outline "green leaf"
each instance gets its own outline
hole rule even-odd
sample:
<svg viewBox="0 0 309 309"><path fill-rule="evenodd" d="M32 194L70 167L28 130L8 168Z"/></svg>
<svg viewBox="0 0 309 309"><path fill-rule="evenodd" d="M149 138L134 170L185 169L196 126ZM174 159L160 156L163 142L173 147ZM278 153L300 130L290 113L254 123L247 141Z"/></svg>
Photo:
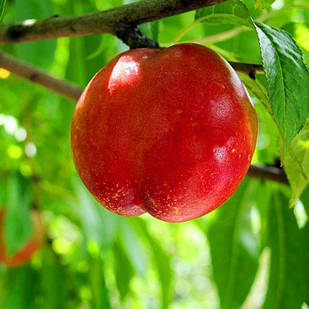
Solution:
<svg viewBox="0 0 309 309"><path fill-rule="evenodd" d="M268 7L276 0L255 0L255 9L258 10L263 10L263 9Z"/></svg>
<svg viewBox="0 0 309 309"><path fill-rule="evenodd" d="M158 275L161 285L161 309L167 309L171 300L173 283L173 273L171 263L171 257L165 252L160 243L157 239L150 234L146 225L143 220L136 220L136 227L139 227L142 234L147 240L151 249L152 256L157 269Z"/></svg>
<svg viewBox="0 0 309 309"><path fill-rule="evenodd" d="M9 256L13 255L25 245L30 238L32 234L32 224L30 218L30 214L29 209L31 208L32 198L31 184L28 179L25 178L18 173L13 173L8 186L8 198L6 210L4 231L5 233L5 240L7 251Z"/></svg>
<svg viewBox="0 0 309 309"><path fill-rule="evenodd" d="M251 199L256 187L256 182L245 179L233 196L222 206L216 210L216 215L207 232L210 247L213 270L213 277L218 289L221 304L221 308L226 309L240 308L247 296L253 283L258 266L259 248L258 236L253 233L250 216Z"/></svg>
<svg viewBox="0 0 309 309"><path fill-rule="evenodd" d="M6 0L0 0L0 21L1 23L4 15L6 4Z"/></svg>
<svg viewBox="0 0 309 309"><path fill-rule="evenodd" d="M303 54L304 58L304 61L308 68L309 60L309 5L307 2L307 12L308 19L306 23L294 22L285 23L284 26L284 30L288 31L293 37L297 43L302 49ZM304 15L306 15L306 11L304 11Z"/></svg>
<svg viewBox="0 0 309 309"><path fill-rule="evenodd" d="M147 23L140 25L140 28L143 34L148 37L157 42L158 41L159 31L159 21L155 21L153 22Z"/></svg>
<svg viewBox="0 0 309 309"><path fill-rule="evenodd" d="M87 55L87 60L91 60L97 57L104 52L104 51L106 47L105 44L107 43L104 41L104 37L100 38L102 39L98 39L98 42L100 42L100 44L94 52L93 52L89 55Z"/></svg>
<svg viewBox="0 0 309 309"><path fill-rule="evenodd" d="M3 302L2 309L17 309L32 308L36 308L35 303L36 297L34 297L38 292L39 286L38 273L27 265L20 268L13 268L8 271L5 278L6 287L8 287L7 292L4 298ZM1 292L1 298L2 296L2 290Z"/></svg>
<svg viewBox="0 0 309 309"><path fill-rule="evenodd" d="M16 45L17 54L18 58L35 65L40 67L47 68L51 65L53 61L56 48L57 40L47 40L43 41L24 43ZM54 13L52 3L50 0L30 0L26 1L22 0L16 0L14 6L15 13L15 21L22 21L29 20L29 22L35 22L35 20L40 19L51 17Z"/></svg>
<svg viewBox="0 0 309 309"><path fill-rule="evenodd" d="M115 275L116 283L120 296L121 299L123 300L128 293L130 289L130 283L132 278L134 274L135 273L131 262L127 254L122 245L118 242L114 245L113 251L114 255L114 259Z"/></svg>
<svg viewBox="0 0 309 309"><path fill-rule="evenodd" d="M309 217L309 186L307 186L303 192L300 198L303 204L307 214L308 219Z"/></svg>
<svg viewBox="0 0 309 309"><path fill-rule="evenodd" d="M255 201L259 215L259 230L260 246L260 250L261 254L263 250L266 247L268 239L267 226L268 228L268 217L269 207L272 207L273 202L272 201L273 188L272 184L273 183L261 181L259 185L255 195Z"/></svg>
<svg viewBox="0 0 309 309"><path fill-rule="evenodd" d="M221 23L228 24L245 25L252 28L252 23L249 12L246 6L239 0L231 0L229 1L223 2L215 5L200 9L196 11L195 20L199 22L199 23L203 22L218 24L223 24Z"/></svg>
<svg viewBox="0 0 309 309"><path fill-rule="evenodd" d="M300 132L294 139L290 145L290 150L284 161L285 165L285 170L291 186L292 190L292 197L290 203L293 206L309 182L309 119L303 128ZM297 156L298 164L294 161ZM293 153L293 156L290 154Z"/></svg>
<svg viewBox="0 0 309 309"><path fill-rule="evenodd" d="M87 58L86 56L83 41L84 43L84 38L71 38L69 44L69 57L67 65L66 70L65 78L81 86L81 87L85 87L88 82L90 81L87 76L86 60ZM93 51L90 55L91 56L93 55ZM99 46L95 49L98 50Z"/></svg>
<svg viewBox="0 0 309 309"><path fill-rule="evenodd" d="M110 247L114 239L116 231L118 224L118 217L105 209L104 207L94 200L94 198L87 192L85 188L80 181L76 181L75 186L77 196L79 202L71 202L72 209L76 212L80 219L82 223L83 230L87 239L93 240L100 245L102 249L106 249Z"/></svg>
<svg viewBox="0 0 309 309"><path fill-rule="evenodd" d="M309 304L309 279L308 281L309 275L309 269L308 265L309 257L309 222L308 220L306 224L302 229L303 240L304 250L304 256L303 258L305 262L303 281L304 291L304 300L308 306ZM303 192L301 196L301 200L305 209L307 216L308 219L309 217L309 186L307 186L305 190Z"/></svg>
<svg viewBox="0 0 309 309"><path fill-rule="evenodd" d="M84 88L94 75L109 61L125 48L128 48L119 39L112 35L108 34L104 34L104 36L100 35L94 35L75 38L71 38L69 44L69 57L66 69L65 78L76 83ZM83 1L79 2L75 1L67 4L69 12L74 12L75 15L79 15L88 12L95 11L96 7L92 1Z"/></svg>
<svg viewBox="0 0 309 309"><path fill-rule="evenodd" d="M7 188L7 179L3 178L5 177L0 177L0 188L4 188L2 190L0 190L0 210L3 206L4 207L5 202L7 199L7 190L5 188Z"/></svg>
<svg viewBox="0 0 309 309"><path fill-rule="evenodd" d="M132 264L139 275L144 276L146 272L146 259L144 251L142 249L139 238L132 226L128 224L127 220L123 220L121 223L120 228L122 238L123 246L125 249L132 263Z"/></svg>
<svg viewBox="0 0 309 309"><path fill-rule="evenodd" d="M285 31L273 28L264 24L259 23L255 23L255 27L258 34L264 69L268 84L268 90L272 112L275 121L278 126L283 138L284 149L284 153L287 154L288 145L304 125L309 113L309 87L303 87L309 83L309 73L303 61L302 54L299 48L296 44L291 36Z"/></svg>
<svg viewBox="0 0 309 309"><path fill-rule="evenodd" d="M67 308L65 305L67 294L68 286L66 280L68 274L65 267L59 263L57 263L56 256L52 251L50 247L46 246L43 251L43 255L44 261L43 267L41 271L41 278L42 290L44 297L44 309L63 308ZM59 280L60 277L63 280ZM57 297L53 296L57 295Z"/></svg>
<svg viewBox="0 0 309 309"><path fill-rule="evenodd" d="M307 221L307 223L303 229L302 230L301 229L304 242L304 256L303 258L306 263L305 268L304 266L303 281L302 281L304 288L304 293L305 298L304 299L308 306L309 304L309 269L308 265L309 257L309 224ZM309 203L309 199L307 202Z"/></svg>
<svg viewBox="0 0 309 309"><path fill-rule="evenodd" d="M250 78L249 75L241 72L238 72L238 74L242 80L245 84L250 93L252 93L264 106L269 112L271 111L271 107L267 93L266 89L255 79Z"/></svg>
<svg viewBox="0 0 309 309"><path fill-rule="evenodd" d="M103 264L101 260L96 258L90 260L89 279L89 281L93 297L93 304L92 308L101 308L108 309L112 308L111 305L108 288L107 288L105 280L105 276Z"/></svg>
<svg viewBox="0 0 309 309"><path fill-rule="evenodd" d="M243 27L234 28L234 25L240 26L238 25L246 26L253 29L252 21L247 7L239 0L230 0L215 5L200 9L196 11L194 21L187 26L182 28L182 29L176 36L173 41L180 41L186 34L186 40L199 40L201 35L211 37L213 42L218 42L226 40L231 37L240 33ZM202 23L206 23L208 27L203 27L203 32L199 35L198 29L197 25ZM163 26L160 33L161 38L166 30ZM230 48L224 52L232 54ZM187 35L190 31L191 37ZM193 27L195 31L191 31ZM226 36L223 34L230 34ZM215 46L211 47L215 49Z"/></svg>
<svg viewBox="0 0 309 309"><path fill-rule="evenodd" d="M304 266L304 253L301 233L299 229L292 209L289 209L287 198L279 189L273 191L273 204L269 206L268 221L268 245L271 251L270 268L267 295L262 309L283 309L300 308L303 301L303 294L302 285Z"/></svg>

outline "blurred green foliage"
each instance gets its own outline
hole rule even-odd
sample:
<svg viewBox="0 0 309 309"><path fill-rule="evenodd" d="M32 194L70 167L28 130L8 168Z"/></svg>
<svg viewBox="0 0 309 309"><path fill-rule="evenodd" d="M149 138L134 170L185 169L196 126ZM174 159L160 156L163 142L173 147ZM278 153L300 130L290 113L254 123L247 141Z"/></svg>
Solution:
<svg viewBox="0 0 309 309"><path fill-rule="evenodd" d="M35 85L30 84L0 69L1 104L0 111L0 207L6 205L8 212L5 228L5 238L10 253L16 252L29 238L32 228L29 218L29 211L33 206L41 212L46 226L47 239L43 248L30 262L18 268L10 268L0 265L0 308L8 309L31 308L134 308L139 309L164 308L179 309L202 308L289 309L306 308L305 301L309 306L309 222L309 191L305 175L309 169L308 154L309 145L308 124L290 144L295 152L294 156L287 158L286 166L294 192L295 208L289 208L290 187L247 178L229 201L209 215L187 223L171 224L161 222L147 215L136 218L124 218L109 213L90 196L81 183L73 166L69 139L71 119L75 104ZM140 26L143 32L165 46L182 41L192 41L211 47L228 60L257 63L262 62L257 33L250 24L252 19L288 31L302 49L305 63L309 64L309 3L304 0L246 0L242 2L233 0L221 5L167 18ZM84 88L94 74L118 53L126 49L125 45L111 35L89 36L1 46L2 50L44 69L53 75L73 82ZM75 15L112 8L133 1L71 0L8 0L0 2L0 12L5 23L30 19L44 19L56 14L63 16ZM268 99L266 78L262 75L253 80L241 75L250 92L259 117L259 134L254 163L272 164L279 158L282 141L272 114L268 113L270 106L277 103ZM285 41L274 50L287 51ZM309 105L309 97L304 96L299 104ZM298 95L289 82L288 86L293 96ZM303 165L295 165L295 156ZM290 66L285 74L293 73Z"/></svg>

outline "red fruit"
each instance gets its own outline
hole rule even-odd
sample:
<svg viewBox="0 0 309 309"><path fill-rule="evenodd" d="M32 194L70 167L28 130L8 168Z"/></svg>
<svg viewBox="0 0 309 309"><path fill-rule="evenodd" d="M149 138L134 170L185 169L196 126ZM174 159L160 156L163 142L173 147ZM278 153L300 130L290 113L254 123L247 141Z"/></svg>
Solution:
<svg viewBox="0 0 309 309"><path fill-rule="evenodd" d="M197 44L180 44L162 50L156 49L135 49L120 54L94 76L80 98L73 117L71 132L71 145L75 164L79 174L85 185L98 201L109 210L119 215L134 216L148 212L156 218L170 222L181 222L199 217L218 207L232 195L244 177L249 167L255 147L257 134L257 118L245 88L238 76L228 63L211 50Z"/></svg>
<svg viewBox="0 0 309 309"><path fill-rule="evenodd" d="M35 211L32 212L31 216L33 224L33 230L34 228L33 234L30 240L17 252L12 256L8 256L5 243L4 242L4 223L5 211L2 209L0 212L0 262L12 267L18 266L26 262L33 256L35 252L39 250L42 245L44 237L44 230L42 222L39 213Z"/></svg>

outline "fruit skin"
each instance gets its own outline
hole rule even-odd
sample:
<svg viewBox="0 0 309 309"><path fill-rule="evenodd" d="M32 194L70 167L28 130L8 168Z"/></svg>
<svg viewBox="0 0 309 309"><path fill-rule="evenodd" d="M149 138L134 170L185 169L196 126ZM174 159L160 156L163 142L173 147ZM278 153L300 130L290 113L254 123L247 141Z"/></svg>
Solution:
<svg viewBox="0 0 309 309"><path fill-rule="evenodd" d="M43 243L44 237L44 230L42 221L40 216L37 211L32 211L31 216L34 231L32 236L28 242L18 251L12 256L8 256L6 251L6 247L4 241L4 226L5 210L1 208L0 213L0 262L6 264L7 266L14 267L19 266L23 264L29 260L41 247Z"/></svg>
<svg viewBox="0 0 309 309"><path fill-rule="evenodd" d="M257 117L247 92L238 76L228 63L213 51L197 44L179 44L162 50L156 49L137 49L124 52L115 58L93 77L78 101L73 118L71 130L71 145L74 161L78 172L85 185L98 201L109 210L119 215L134 216L147 212L159 219L170 222L183 222L199 217L218 207L232 195L244 177L249 167L255 147L257 135Z"/></svg>

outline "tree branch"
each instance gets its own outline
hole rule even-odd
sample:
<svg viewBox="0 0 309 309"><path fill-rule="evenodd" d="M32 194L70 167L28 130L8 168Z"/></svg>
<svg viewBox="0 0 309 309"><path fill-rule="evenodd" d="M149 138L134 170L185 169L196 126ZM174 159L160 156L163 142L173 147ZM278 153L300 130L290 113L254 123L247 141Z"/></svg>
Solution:
<svg viewBox="0 0 309 309"><path fill-rule="evenodd" d="M175 15L185 12L208 6L225 1L227 0L144 0L112 9L100 12L92 13L74 17L63 17L55 16L39 21L31 19L17 24L8 24L0 25L0 43L9 42L22 42L49 39L54 39L60 37L69 37L103 33L108 33L115 34L118 29L129 26L133 27L140 24L160 19L164 17Z"/></svg>
<svg viewBox="0 0 309 309"><path fill-rule="evenodd" d="M262 65L254 64L242 63L234 62L230 62L231 66L237 71L247 74L250 78L255 79L255 75L257 74L261 74L263 73L263 69Z"/></svg>
<svg viewBox="0 0 309 309"><path fill-rule="evenodd" d="M278 167L269 166L251 165L247 174L249 176L253 178L270 180L273 181L284 184L289 185L289 183L286 175L283 169Z"/></svg>
<svg viewBox="0 0 309 309"><path fill-rule="evenodd" d="M31 82L36 83L61 95L65 97L74 101L77 101L82 91L80 88L68 82L55 78L41 70L27 64L8 55L0 53L0 67L5 69Z"/></svg>
<svg viewBox="0 0 309 309"><path fill-rule="evenodd" d="M5 69L31 82L36 83L61 95L74 101L78 100L81 94L82 90L76 86L68 82L58 79L35 67L25 63L13 57L3 53L0 53L0 67ZM262 65L231 62L230 63L234 69L245 73L250 75L251 72L261 72L262 68Z"/></svg>
<svg viewBox="0 0 309 309"><path fill-rule="evenodd" d="M126 45L130 47L130 49L143 48L159 48L159 44L155 42L151 39L142 34L142 33L138 27L139 26L134 26L136 27L124 27L120 29L117 29L116 33L115 33L117 37L123 41Z"/></svg>

